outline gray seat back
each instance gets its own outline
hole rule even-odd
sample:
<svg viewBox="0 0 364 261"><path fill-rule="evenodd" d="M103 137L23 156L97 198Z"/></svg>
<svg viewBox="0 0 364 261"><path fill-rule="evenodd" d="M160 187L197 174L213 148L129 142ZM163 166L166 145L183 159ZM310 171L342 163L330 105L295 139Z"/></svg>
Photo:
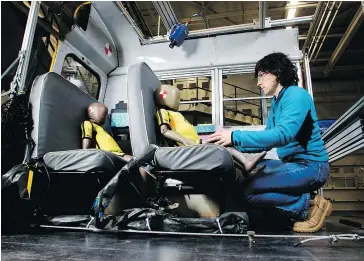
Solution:
<svg viewBox="0 0 364 261"><path fill-rule="evenodd" d="M159 87L161 83L157 77L147 64L143 63L139 63L129 67L128 72L127 84L128 100L128 104L129 124L131 143L134 156L140 156L144 149L151 144L157 144L155 121L155 117L156 109L154 101L154 91Z"/></svg>
<svg viewBox="0 0 364 261"><path fill-rule="evenodd" d="M61 76L53 72L49 72L36 78L31 89L30 102L34 126L31 135L36 144L31 157L38 157L42 156L48 152L68 150L81 149L81 124L87 117L87 108L90 103L96 102L96 100L65 79Z"/></svg>

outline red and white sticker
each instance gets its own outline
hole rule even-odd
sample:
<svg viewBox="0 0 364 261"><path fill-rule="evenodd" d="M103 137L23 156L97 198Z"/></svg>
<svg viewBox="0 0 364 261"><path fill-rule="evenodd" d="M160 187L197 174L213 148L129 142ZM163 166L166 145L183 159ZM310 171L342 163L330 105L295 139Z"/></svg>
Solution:
<svg viewBox="0 0 364 261"><path fill-rule="evenodd" d="M161 90L159 94L159 95L161 99L165 99L167 96L167 91L163 90Z"/></svg>
<svg viewBox="0 0 364 261"><path fill-rule="evenodd" d="M88 113L93 113L95 109L93 108L95 107L89 107L88 111L90 112Z"/></svg>
<svg viewBox="0 0 364 261"><path fill-rule="evenodd" d="M113 56L112 55L112 48L110 44L108 43L106 43L104 48L105 52L105 54L109 57Z"/></svg>

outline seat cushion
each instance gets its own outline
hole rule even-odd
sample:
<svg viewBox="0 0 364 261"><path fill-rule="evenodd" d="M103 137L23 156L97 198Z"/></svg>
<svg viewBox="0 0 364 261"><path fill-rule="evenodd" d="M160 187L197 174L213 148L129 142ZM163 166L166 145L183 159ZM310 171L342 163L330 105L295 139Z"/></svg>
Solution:
<svg viewBox="0 0 364 261"><path fill-rule="evenodd" d="M110 152L105 151L97 149L77 149L79 150L60 151L54 152L50 152L44 155L43 159L46 166L51 169L55 171L72 171L83 172L98 171L107 172L110 174L116 173L118 171L127 163L124 159Z"/></svg>
<svg viewBox="0 0 364 261"><path fill-rule="evenodd" d="M157 168L162 170L183 171L203 171L226 172L232 172L234 169L233 161L231 155L224 147L212 144L210 145L202 145L179 147L162 147L158 148L155 154L155 163Z"/></svg>

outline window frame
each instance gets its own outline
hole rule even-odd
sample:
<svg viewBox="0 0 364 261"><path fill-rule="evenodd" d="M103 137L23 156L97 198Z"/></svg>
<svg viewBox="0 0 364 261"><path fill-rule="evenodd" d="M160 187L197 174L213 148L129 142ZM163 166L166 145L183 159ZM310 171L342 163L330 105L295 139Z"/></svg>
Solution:
<svg viewBox="0 0 364 261"><path fill-rule="evenodd" d="M76 54L72 53L69 53L64 56L62 67L60 74L62 75L63 67L63 65L67 58L70 57L76 62L83 66L83 68L87 70L96 78L97 82L97 92L96 97L91 96L91 94L86 93L95 99L98 100L99 100L101 91L101 86L102 88L101 82L101 78L99 74L79 58Z"/></svg>

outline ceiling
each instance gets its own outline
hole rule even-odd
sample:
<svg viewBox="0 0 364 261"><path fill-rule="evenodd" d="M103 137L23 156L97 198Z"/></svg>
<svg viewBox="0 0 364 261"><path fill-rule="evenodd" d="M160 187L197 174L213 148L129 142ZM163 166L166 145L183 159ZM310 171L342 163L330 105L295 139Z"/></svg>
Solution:
<svg viewBox="0 0 364 261"><path fill-rule="evenodd" d="M341 55L339 55L328 75L323 74L324 70L338 45L344 36L347 29L361 5L360 1L321 1L321 11L316 18L316 22L323 20L318 32L322 29L321 37L311 37L307 40L310 27L314 27L313 22L298 25L299 31L299 43L301 50L306 41L307 47L316 45L311 58L311 74L313 79L356 78L363 78L364 70L364 19L362 14L356 30L351 35L351 39ZM189 27L190 31L236 25L252 23L254 19L259 19L259 1L171 1L170 4L179 22L186 22L193 14L200 13L206 18L206 24L200 16L192 18ZM121 2L134 20L145 36L150 37L168 34L162 21L158 21L159 15L152 1L125 1ZM80 2L74 1L65 2L57 1L42 2L42 10L47 14L43 20L43 24L51 22L48 27L57 38L62 37L70 31L74 22L72 16ZM284 1L266 1L267 11L266 16L274 20L287 18L290 2ZM315 1L297 1L295 17L313 16L320 2ZM27 12L23 2L11 2L23 12ZM327 12L322 12L327 5ZM322 37L327 34L327 37Z"/></svg>
<svg viewBox="0 0 364 261"><path fill-rule="evenodd" d="M186 22L193 14L200 13L204 15L206 19L206 25L202 18L198 16L192 19L189 25L190 31L227 26L252 23L254 19L259 19L259 1L171 1L170 4L179 22ZM326 12L321 12L317 17L318 22L322 19L318 32L322 29L321 37L312 38L307 42L307 46L311 45L314 51L310 60L312 69L311 73L313 78L327 78L323 73L325 67L328 63L335 50L360 6L362 2L356 1L323 1L322 11L327 6ZM361 23L358 30L352 34L353 37L338 60L330 71L328 78L342 78L363 77L364 69L364 23ZM129 12L146 36L166 35L167 31L161 20L158 27L158 13L152 1L137 1L135 2L123 2ZM267 16L274 20L287 18L290 3L287 1L267 1ZM308 2L299 1L297 4L295 17L309 16L314 15L318 4L317 0ZM299 31L299 44L301 50L305 42L311 24L307 23L298 25Z"/></svg>

